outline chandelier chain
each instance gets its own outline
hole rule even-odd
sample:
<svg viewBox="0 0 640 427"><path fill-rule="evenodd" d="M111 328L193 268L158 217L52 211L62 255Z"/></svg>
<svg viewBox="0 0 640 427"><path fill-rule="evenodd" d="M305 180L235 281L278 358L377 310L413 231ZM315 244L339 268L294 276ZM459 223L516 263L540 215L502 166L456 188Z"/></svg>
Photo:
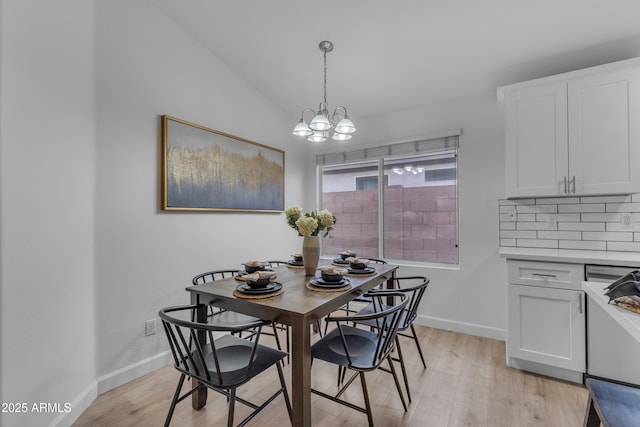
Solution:
<svg viewBox="0 0 640 427"><path fill-rule="evenodd" d="M324 49L324 101L325 107L328 111L327 98L327 89L326 91L327 83L327 59L326 61L327 55L327 49Z"/></svg>

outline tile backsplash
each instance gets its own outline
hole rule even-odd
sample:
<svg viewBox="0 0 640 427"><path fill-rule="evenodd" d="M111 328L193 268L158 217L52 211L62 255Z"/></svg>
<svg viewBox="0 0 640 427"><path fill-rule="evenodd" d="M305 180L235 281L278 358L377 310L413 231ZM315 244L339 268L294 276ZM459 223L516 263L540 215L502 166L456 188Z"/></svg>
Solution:
<svg viewBox="0 0 640 427"><path fill-rule="evenodd" d="M542 198L499 200L500 247L515 247L623 251L640 252L640 194L614 196L594 196L559 198Z"/></svg>

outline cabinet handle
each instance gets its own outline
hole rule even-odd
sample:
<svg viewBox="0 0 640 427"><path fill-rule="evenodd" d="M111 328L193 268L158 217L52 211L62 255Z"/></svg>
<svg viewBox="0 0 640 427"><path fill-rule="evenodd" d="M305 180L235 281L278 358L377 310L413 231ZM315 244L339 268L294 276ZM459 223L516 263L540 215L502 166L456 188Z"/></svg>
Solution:
<svg viewBox="0 0 640 427"><path fill-rule="evenodd" d="M579 296L579 313L582 314L583 312L583 296L581 293Z"/></svg>
<svg viewBox="0 0 640 427"><path fill-rule="evenodd" d="M564 186L563 194L567 194L568 190L567 176L564 176L563 179L563 188Z"/></svg>
<svg viewBox="0 0 640 427"><path fill-rule="evenodd" d="M575 194L576 190L576 186L575 177L574 175L571 180L572 186L572 193Z"/></svg>
<svg viewBox="0 0 640 427"><path fill-rule="evenodd" d="M532 276L536 276L541 277L546 279L549 278L556 278L558 277L554 274L535 273L532 273Z"/></svg>

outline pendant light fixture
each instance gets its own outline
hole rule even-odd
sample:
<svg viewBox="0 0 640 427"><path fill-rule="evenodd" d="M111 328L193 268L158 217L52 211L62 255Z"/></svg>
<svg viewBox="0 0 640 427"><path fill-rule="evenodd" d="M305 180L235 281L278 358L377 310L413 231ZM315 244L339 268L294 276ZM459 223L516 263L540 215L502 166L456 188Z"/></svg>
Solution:
<svg viewBox="0 0 640 427"><path fill-rule="evenodd" d="M324 56L324 101L320 103L317 112L310 108L305 108L302 112L298 124L294 127L293 134L297 136L307 137L307 140L311 142L323 142L329 137L338 141L343 141L351 139L353 134L356 130L355 126L348 116L346 107L342 106L337 107L330 117L327 101L327 93L326 89L327 77L327 68L326 61L327 53L333 51L333 44L329 41L323 41L318 45ZM309 111L314 115L308 124L304 119L304 113Z"/></svg>

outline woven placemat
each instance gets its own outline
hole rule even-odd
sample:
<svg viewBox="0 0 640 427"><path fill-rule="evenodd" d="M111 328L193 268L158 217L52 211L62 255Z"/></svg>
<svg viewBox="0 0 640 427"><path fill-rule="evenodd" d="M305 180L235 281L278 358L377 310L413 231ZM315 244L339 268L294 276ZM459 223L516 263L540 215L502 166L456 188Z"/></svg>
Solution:
<svg viewBox="0 0 640 427"><path fill-rule="evenodd" d="M347 290L351 288L351 284L350 283L342 287L338 288L332 288L318 287L313 285L309 282L307 282L306 285L307 288L313 291L322 292L341 292Z"/></svg>
<svg viewBox="0 0 640 427"><path fill-rule="evenodd" d="M344 268L347 268L349 265L349 263L344 264L338 263L334 261L331 262L332 265Z"/></svg>
<svg viewBox="0 0 640 427"><path fill-rule="evenodd" d="M376 274L376 271L373 271L373 272L365 274L349 273L348 271L345 275L347 276L354 277L365 277L372 276Z"/></svg>
<svg viewBox="0 0 640 427"><path fill-rule="evenodd" d="M281 295L283 292L284 294L284 288L281 289L275 292L266 294L248 294L242 293L237 290L233 290L233 295L238 298L245 299L262 299L269 298Z"/></svg>

